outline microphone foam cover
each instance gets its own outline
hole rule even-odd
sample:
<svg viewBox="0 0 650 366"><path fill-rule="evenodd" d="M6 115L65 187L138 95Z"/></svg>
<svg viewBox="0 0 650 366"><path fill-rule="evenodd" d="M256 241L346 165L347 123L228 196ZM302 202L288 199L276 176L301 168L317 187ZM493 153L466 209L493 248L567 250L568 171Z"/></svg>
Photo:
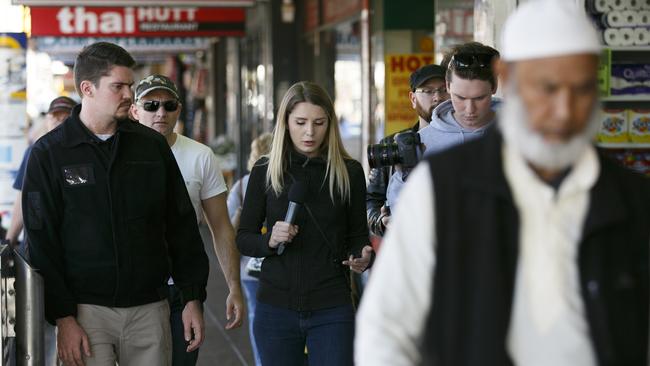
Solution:
<svg viewBox="0 0 650 366"><path fill-rule="evenodd" d="M288 200L292 202L297 202L295 203L303 204L305 200L307 193L307 184L303 181L295 181L290 188L288 194Z"/></svg>

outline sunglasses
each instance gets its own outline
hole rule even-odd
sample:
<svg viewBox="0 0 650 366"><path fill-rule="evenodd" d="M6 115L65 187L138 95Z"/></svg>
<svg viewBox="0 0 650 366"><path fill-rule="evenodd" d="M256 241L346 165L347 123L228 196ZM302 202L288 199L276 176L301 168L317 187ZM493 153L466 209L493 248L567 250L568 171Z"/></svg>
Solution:
<svg viewBox="0 0 650 366"><path fill-rule="evenodd" d="M168 100L163 102L155 100L150 101L145 101L141 103L144 110L148 112L154 112L158 111L162 103L162 105L165 111L169 112L173 112L178 109L179 103L177 100Z"/></svg>
<svg viewBox="0 0 650 366"><path fill-rule="evenodd" d="M452 64L455 69L471 69L490 68L494 57L494 55L485 53L460 53L453 56L449 64L451 68Z"/></svg>

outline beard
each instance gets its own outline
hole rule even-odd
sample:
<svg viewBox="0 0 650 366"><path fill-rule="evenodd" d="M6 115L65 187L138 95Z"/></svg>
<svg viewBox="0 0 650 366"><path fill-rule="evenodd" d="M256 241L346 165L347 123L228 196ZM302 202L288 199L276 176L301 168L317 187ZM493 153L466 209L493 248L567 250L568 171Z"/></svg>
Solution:
<svg viewBox="0 0 650 366"><path fill-rule="evenodd" d="M552 171L561 171L571 167L591 144L599 128L596 104L587 124L583 131L573 136L569 140L562 142L549 142L538 132L530 129L527 115L524 103L516 92L515 84L513 83L506 88L507 95L501 107L498 126L503 135L505 141L523 156L524 160L536 167Z"/></svg>
<svg viewBox="0 0 650 366"><path fill-rule="evenodd" d="M419 117L428 122L431 122L432 118L432 114L434 109L437 105L433 105L429 108L431 109L425 109L416 99L416 102L415 109Z"/></svg>

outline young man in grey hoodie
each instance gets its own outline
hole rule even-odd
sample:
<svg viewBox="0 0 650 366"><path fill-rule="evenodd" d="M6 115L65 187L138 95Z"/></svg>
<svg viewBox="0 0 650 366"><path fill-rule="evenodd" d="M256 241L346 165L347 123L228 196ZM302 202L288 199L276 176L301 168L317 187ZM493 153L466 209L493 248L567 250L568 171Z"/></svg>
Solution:
<svg viewBox="0 0 650 366"><path fill-rule="evenodd" d="M492 62L499 57L499 52L495 49L477 42L470 42L453 47L445 56L442 65L446 65L446 86L450 99L438 105L432 113L432 122L418 132L425 147L424 155L429 155L482 136L485 131L494 121L496 117L495 109L500 102L493 97L497 89L497 79L492 69ZM393 174L390 179L387 191L387 204L392 207L396 203L398 194L404 183L402 174Z"/></svg>

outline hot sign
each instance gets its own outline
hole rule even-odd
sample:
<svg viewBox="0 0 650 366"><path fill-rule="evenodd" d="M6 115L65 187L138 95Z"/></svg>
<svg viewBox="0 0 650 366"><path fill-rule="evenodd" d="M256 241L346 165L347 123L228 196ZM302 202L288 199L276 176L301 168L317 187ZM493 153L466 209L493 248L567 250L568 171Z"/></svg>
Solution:
<svg viewBox="0 0 650 366"><path fill-rule="evenodd" d="M32 36L64 36L87 37L110 36L143 37L178 36L239 36L244 35L245 27L245 11L241 8L208 8L186 7L56 7L33 7L31 10Z"/></svg>

